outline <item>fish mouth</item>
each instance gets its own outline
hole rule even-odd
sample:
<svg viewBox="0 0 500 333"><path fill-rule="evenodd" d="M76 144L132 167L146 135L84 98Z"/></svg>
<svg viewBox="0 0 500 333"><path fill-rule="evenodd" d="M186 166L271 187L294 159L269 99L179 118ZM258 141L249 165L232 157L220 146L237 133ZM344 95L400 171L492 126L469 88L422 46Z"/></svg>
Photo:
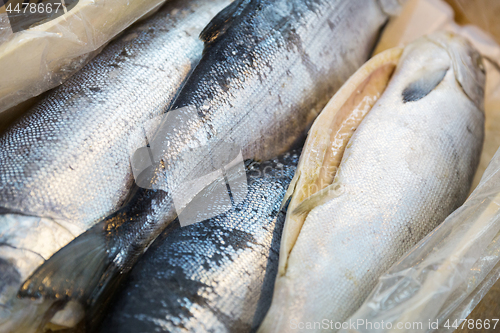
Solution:
<svg viewBox="0 0 500 333"><path fill-rule="evenodd" d="M402 47L397 47L376 55L358 70L334 96L322 111L312 126L302 152L295 176L290 185L284 200L285 203L292 195L289 205L280 250L280 259L278 276L283 276L286 272L288 257L297 239L303 224L310 210L335 197L341 195L342 187L336 176L338 170L346 148L354 132L385 90L396 68L403 51Z"/></svg>

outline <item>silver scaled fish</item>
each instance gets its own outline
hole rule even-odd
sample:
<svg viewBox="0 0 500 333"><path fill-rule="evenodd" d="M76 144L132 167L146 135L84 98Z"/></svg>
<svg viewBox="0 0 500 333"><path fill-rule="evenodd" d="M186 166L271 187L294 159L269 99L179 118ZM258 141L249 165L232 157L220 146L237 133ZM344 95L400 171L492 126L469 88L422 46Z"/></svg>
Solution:
<svg viewBox="0 0 500 333"><path fill-rule="evenodd" d="M308 136L291 189L293 193L285 223L280 251L280 264L271 307L258 332L275 332L337 330L362 303L376 284L379 277L410 248L431 231L466 199L480 156L484 134L484 120L483 101L485 77L481 56L463 38L445 33L438 33L418 40L403 48L391 49L372 58L337 93L315 122Z"/></svg>
<svg viewBox="0 0 500 333"><path fill-rule="evenodd" d="M185 206L174 205L177 195L192 190L185 184L196 184L197 174L209 169L228 156L213 154L214 150L225 154L224 143L240 149L243 159L267 160L288 151L306 132L313 120L335 92L367 59L381 28L388 17L377 0L237 0L221 11L204 30L201 36L205 42L204 55L178 95L151 141L151 157L154 161L150 181L133 195L126 206L110 216L54 255L25 281L19 293L20 297L52 299L63 302L74 300L93 310L87 311L90 318L99 313L102 300L108 298L118 283L166 226L183 213ZM200 147L208 148L201 154L196 154Z"/></svg>
<svg viewBox="0 0 500 333"><path fill-rule="evenodd" d="M261 163L250 163L247 171L248 193L245 199L229 211L208 220L177 229L178 223L174 222L161 234L131 271L123 290L119 292L112 308L99 331L109 333L125 333L166 331L171 332L251 332L256 330L270 305L274 281L277 273L280 238L285 216L280 206L295 171L299 154L292 151L277 159Z"/></svg>
<svg viewBox="0 0 500 333"><path fill-rule="evenodd" d="M196 37L215 15L228 4L228 0L207 1L205 0L171 1L152 17L128 30L118 39L105 48L103 52L70 79L51 93L0 137L0 332L28 332L44 319L39 304L28 299L17 299L17 292L23 282L39 266L61 248L101 219L119 208L125 200L133 183L130 155L146 141L144 131L154 127L155 119L171 102L180 87L202 56L204 43ZM64 320L55 320L62 325Z"/></svg>

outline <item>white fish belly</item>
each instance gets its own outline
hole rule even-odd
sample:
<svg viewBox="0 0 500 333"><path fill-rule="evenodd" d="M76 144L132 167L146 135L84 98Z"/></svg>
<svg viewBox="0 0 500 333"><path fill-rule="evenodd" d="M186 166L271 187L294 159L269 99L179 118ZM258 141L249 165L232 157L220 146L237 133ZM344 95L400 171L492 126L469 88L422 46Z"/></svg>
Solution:
<svg viewBox="0 0 500 333"><path fill-rule="evenodd" d="M401 64L387 89L354 134L343 157L337 177L342 195L310 211L290 256L286 275L277 280L275 298L273 306L277 306L279 326L283 329L301 322L342 322L358 308L373 288L379 276L410 248L440 223L465 200L478 160L483 138L484 115L466 95L457 81L451 64L444 78L428 95L417 101L403 102L401 93L413 79L404 73L415 73L415 69L431 59L450 64L447 52L436 44L428 43L426 52L419 53L414 61Z"/></svg>

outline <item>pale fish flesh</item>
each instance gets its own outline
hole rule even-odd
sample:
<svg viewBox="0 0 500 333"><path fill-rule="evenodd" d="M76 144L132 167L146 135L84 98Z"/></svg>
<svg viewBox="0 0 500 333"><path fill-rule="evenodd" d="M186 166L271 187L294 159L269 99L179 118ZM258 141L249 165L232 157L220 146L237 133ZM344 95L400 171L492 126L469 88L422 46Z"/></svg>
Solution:
<svg viewBox="0 0 500 333"><path fill-rule="evenodd" d="M294 182L294 195L302 198L298 202L292 198L286 219L280 255L280 269L276 282L272 304L259 332L275 332L335 330L359 307L375 285L379 276L409 249L440 223L465 200L479 160L484 136L483 94L485 77L481 56L462 38L444 33L437 33L423 38L405 47L402 53L400 49L389 50L368 62L339 92L314 124L303 151ZM397 66L391 78L389 69L395 61Z"/></svg>

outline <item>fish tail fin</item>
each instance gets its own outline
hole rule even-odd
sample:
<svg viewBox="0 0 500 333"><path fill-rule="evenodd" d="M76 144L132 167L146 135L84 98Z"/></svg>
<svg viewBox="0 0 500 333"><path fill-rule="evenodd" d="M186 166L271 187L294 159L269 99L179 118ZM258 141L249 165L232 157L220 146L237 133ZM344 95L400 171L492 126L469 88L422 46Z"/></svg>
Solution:
<svg viewBox="0 0 500 333"><path fill-rule="evenodd" d="M76 299L83 303L90 297L100 282L102 275L111 263L112 259L108 252L109 243L100 225L97 225L75 239L52 256L33 273L23 284L18 293L19 297L42 298L68 301L72 299Z"/></svg>
<svg viewBox="0 0 500 333"><path fill-rule="evenodd" d="M97 286L87 301L88 305L86 316L86 327L89 332L93 332L97 331L107 312L106 310L112 301L115 294L127 274L123 274L121 269L116 265L112 263L103 274Z"/></svg>

